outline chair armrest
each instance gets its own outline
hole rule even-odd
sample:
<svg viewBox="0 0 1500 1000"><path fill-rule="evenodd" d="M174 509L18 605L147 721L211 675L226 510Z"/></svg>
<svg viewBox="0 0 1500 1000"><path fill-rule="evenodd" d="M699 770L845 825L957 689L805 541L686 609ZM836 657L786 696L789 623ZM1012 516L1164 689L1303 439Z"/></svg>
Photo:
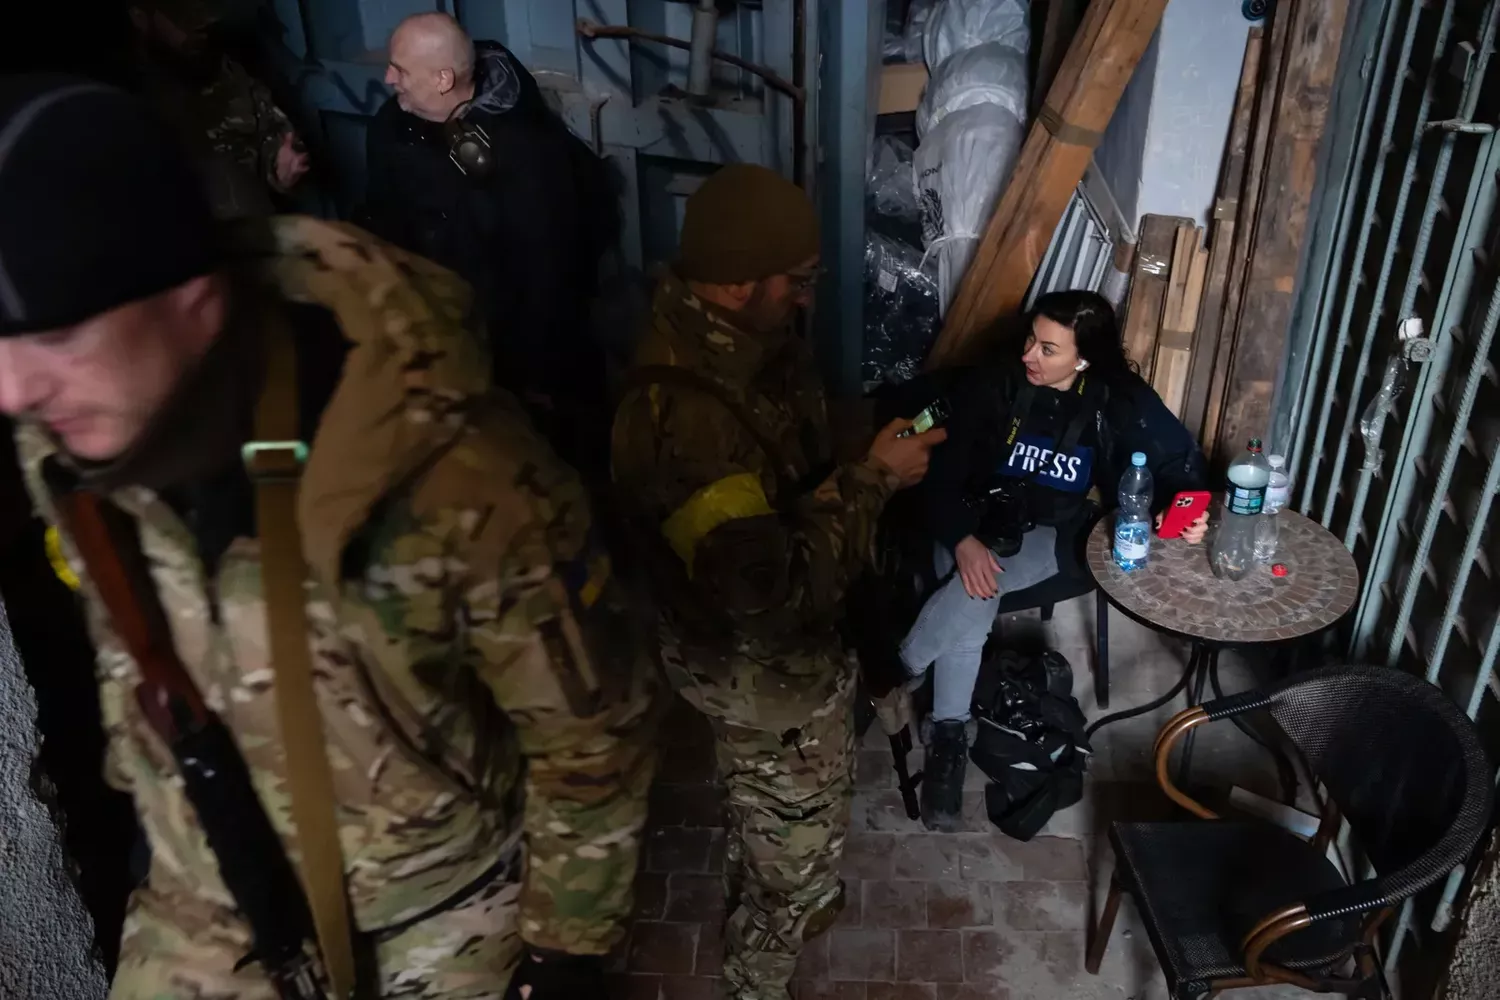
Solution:
<svg viewBox="0 0 1500 1000"><path fill-rule="evenodd" d="M1303 905L1311 921L1318 921L1381 909L1395 904L1398 900L1391 899L1382 889L1380 879L1359 882L1323 893L1306 901Z"/></svg>
<svg viewBox="0 0 1500 1000"><path fill-rule="evenodd" d="M1169 799L1200 818L1212 820L1219 819L1218 815L1182 792L1169 777L1170 752L1178 741L1194 728L1216 721L1205 712L1206 706L1196 706L1178 713L1161 729L1157 737L1153 753L1158 784Z"/></svg>
<svg viewBox="0 0 1500 1000"><path fill-rule="evenodd" d="M1245 938L1242 945L1247 975L1258 980L1263 977L1262 960L1265 951L1280 939L1307 927L1318 921L1377 911L1389 914L1393 901L1380 891L1378 881L1367 881L1325 892L1305 902L1292 904L1267 916ZM1365 925L1366 936L1373 934L1381 918Z"/></svg>
<svg viewBox="0 0 1500 1000"><path fill-rule="evenodd" d="M1169 721L1158 734L1154 749L1154 757L1158 784L1170 799L1190 812L1204 819L1218 819L1217 815L1179 790L1169 777L1169 763L1170 753L1176 742L1196 727L1267 707L1273 702L1262 691L1249 691L1217 699L1183 711Z"/></svg>
<svg viewBox="0 0 1500 1000"><path fill-rule="evenodd" d="M1201 707L1210 720L1217 721L1227 719L1250 712L1270 707L1274 702L1264 691L1252 690L1222 697L1204 703Z"/></svg>
<svg viewBox="0 0 1500 1000"><path fill-rule="evenodd" d="M1313 921L1306 908L1306 904L1295 903L1274 912L1262 920L1246 937L1242 945L1247 975L1257 981L1264 979L1261 960L1265 950L1278 940L1310 925Z"/></svg>

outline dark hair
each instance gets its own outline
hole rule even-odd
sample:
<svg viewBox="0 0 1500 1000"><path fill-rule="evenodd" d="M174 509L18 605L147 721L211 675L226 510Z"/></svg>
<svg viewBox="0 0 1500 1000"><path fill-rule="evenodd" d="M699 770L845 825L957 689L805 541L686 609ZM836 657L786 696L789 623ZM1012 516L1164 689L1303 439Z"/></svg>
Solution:
<svg viewBox="0 0 1500 1000"><path fill-rule="evenodd" d="M1027 315L1023 336L1030 337L1033 320L1040 315L1073 331L1077 350L1081 358L1089 362L1090 370L1107 383L1114 383L1129 376L1138 374L1138 365L1129 359L1125 352L1121 333L1112 304L1100 293L1090 290L1075 289L1046 293L1038 298Z"/></svg>

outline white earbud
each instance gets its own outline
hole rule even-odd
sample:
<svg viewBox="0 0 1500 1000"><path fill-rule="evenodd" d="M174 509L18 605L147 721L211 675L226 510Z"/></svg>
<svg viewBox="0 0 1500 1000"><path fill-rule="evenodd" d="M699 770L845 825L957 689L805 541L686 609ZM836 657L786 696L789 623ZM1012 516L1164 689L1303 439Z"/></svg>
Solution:
<svg viewBox="0 0 1500 1000"><path fill-rule="evenodd" d="M1075 367L1075 371L1081 372L1090 366L1088 360L1081 360Z"/></svg>

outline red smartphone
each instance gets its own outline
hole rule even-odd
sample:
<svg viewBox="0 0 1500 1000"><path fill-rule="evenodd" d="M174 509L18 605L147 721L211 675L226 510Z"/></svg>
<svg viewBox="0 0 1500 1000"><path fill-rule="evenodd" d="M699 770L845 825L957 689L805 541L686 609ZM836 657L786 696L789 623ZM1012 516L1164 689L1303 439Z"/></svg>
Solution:
<svg viewBox="0 0 1500 1000"><path fill-rule="evenodd" d="M1179 537L1183 531L1208 510L1211 494L1206 491L1179 492L1164 513L1161 527L1157 536L1166 539Z"/></svg>

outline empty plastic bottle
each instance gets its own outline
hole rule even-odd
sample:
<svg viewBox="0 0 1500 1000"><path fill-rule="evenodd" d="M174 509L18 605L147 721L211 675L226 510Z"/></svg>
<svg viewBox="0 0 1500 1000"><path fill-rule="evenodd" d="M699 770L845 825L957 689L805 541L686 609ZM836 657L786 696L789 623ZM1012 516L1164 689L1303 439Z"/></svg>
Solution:
<svg viewBox="0 0 1500 1000"><path fill-rule="evenodd" d="M1279 545L1279 525L1277 515L1289 501L1290 484L1283 456L1274 454L1267 457L1270 472L1261 514L1256 524L1254 554L1257 562L1268 563L1273 561Z"/></svg>
<svg viewBox="0 0 1500 1000"><path fill-rule="evenodd" d="M1264 505L1264 499L1270 476L1270 466L1262 454L1261 441L1257 438L1249 441L1246 451L1239 456L1229 468L1223 515L1210 552L1211 569L1216 576L1233 580L1241 579L1255 561L1255 526Z"/></svg>
<svg viewBox="0 0 1500 1000"><path fill-rule="evenodd" d="M1136 451L1131 457L1132 464L1121 477L1118 490L1118 508L1116 512L1113 553L1116 563L1122 570L1131 571L1145 566L1148 560L1151 531L1151 511L1153 483L1150 471L1146 466L1146 454Z"/></svg>

